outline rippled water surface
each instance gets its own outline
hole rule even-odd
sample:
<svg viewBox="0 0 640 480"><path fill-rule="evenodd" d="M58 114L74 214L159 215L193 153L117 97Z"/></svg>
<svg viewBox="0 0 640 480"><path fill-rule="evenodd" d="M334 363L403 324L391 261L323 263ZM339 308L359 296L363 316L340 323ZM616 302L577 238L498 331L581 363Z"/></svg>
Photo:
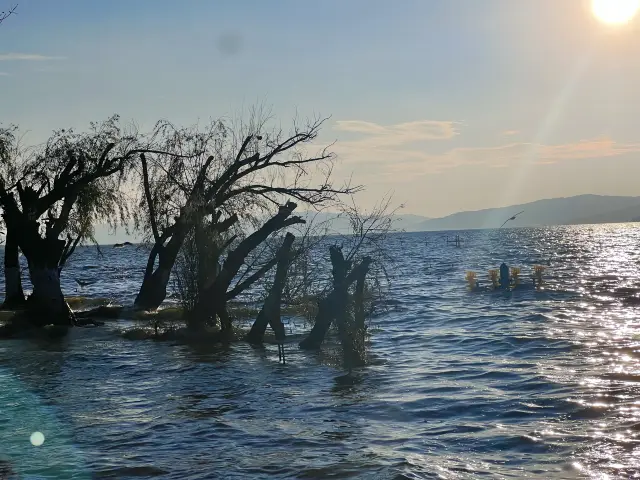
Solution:
<svg viewBox="0 0 640 480"><path fill-rule="evenodd" d="M340 378L344 373L326 355L299 351L292 342L287 351L288 364L279 364L276 348L255 349L243 344L203 349L158 342L124 340L115 333L116 325L74 329L66 339L55 341L0 341L0 479L9 466L23 478L172 478L177 479L240 478L480 478L629 478L640 476L640 322L633 298L640 289L640 225L610 225L462 232L463 248L446 246L444 232L394 235L390 245L401 263L390 294L396 308L374 320L370 365L356 372L350 384ZM132 303L146 259L142 250L105 248L102 259L91 249L80 250L64 274L66 293L76 295L75 279L98 280L80 294ZM466 270L475 270L486 284L487 270L504 262L521 268L525 285L534 264L547 265L545 290L524 287L511 293L468 292L464 278ZM46 436L40 448L29 444L29 435L37 430Z"/></svg>

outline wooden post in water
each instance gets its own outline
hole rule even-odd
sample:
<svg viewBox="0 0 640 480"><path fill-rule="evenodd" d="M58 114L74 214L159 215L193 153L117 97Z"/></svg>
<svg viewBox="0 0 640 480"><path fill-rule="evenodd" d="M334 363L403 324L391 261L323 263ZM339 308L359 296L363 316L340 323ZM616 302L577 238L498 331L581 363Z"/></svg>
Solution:
<svg viewBox="0 0 640 480"><path fill-rule="evenodd" d="M453 239L449 239L448 235L446 238L446 241L447 245L451 243L455 245L455 247L461 248L461 239L459 235L456 235Z"/></svg>

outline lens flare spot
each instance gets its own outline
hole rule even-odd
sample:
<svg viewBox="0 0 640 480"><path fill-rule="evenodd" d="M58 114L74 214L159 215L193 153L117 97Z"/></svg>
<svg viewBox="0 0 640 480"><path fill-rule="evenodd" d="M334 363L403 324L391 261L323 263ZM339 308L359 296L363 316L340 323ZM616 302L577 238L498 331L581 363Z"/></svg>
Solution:
<svg viewBox="0 0 640 480"><path fill-rule="evenodd" d="M33 432L30 437L30 441L33 446L40 446L44 443L45 439L44 435L40 432Z"/></svg>

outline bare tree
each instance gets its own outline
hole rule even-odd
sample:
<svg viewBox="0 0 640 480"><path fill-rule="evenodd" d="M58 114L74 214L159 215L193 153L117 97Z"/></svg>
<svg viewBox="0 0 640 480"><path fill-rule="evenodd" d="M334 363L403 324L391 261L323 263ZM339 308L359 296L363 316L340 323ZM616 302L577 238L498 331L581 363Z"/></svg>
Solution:
<svg viewBox="0 0 640 480"><path fill-rule="evenodd" d="M187 158L177 159L169 155L140 156L140 167L139 171L140 187L139 206L136 217L136 226L145 233L152 246L149 255L142 284L135 302L137 306L150 310L157 308L165 298L170 274L182 246L195 225L216 213L217 220L221 220L221 212L217 213L203 201L203 194L214 159L221 156L227 133L225 125L220 122L213 122L202 129L197 127L179 129L167 122L159 122L157 128L164 133L164 148L182 153ZM236 222L237 218L231 214L223 224L223 228L210 226L222 234Z"/></svg>
<svg viewBox="0 0 640 480"><path fill-rule="evenodd" d="M186 322L189 327L199 322L194 313L206 283L210 275L218 275L220 268L220 262L222 257L232 245L236 244L241 232L237 224L231 229L221 234L212 219L203 219L186 237L177 259L173 272L174 284L178 293Z"/></svg>
<svg viewBox="0 0 640 480"><path fill-rule="evenodd" d="M366 291L366 316L370 317L383 307L382 303L390 284L393 271L398 271L399 265L389 246L389 235L397 231L394 225L398 217L398 213L404 205L393 206L392 194L387 194L368 211L358 206L353 195L350 202L342 203L340 209L341 215L348 220L350 227L350 232L339 236L339 241L345 248L345 258L349 261L356 263L360 262L365 256L371 258L370 270L365 287Z"/></svg>
<svg viewBox="0 0 640 480"><path fill-rule="evenodd" d="M141 180L145 194L147 220L140 222L152 233L153 245L142 285L135 304L144 309L156 309L164 299L170 273L185 239L191 230L205 218L214 223L218 234L224 234L243 218L257 218L270 207L284 205L289 199L315 206L334 201L339 195L360 190L347 185L335 187L331 180L334 156L326 147L309 156L303 148L316 140L324 119L318 118L302 125L295 122L290 132L286 134L280 129L268 130L266 120L259 115L255 115L246 123L233 128L220 121L203 133L176 129L171 141L193 152L198 151L194 162L177 164L170 158L142 159ZM205 307L201 300L197 310L202 314L212 306ZM249 250L242 261L260 244L255 243Z"/></svg>
<svg viewBox="0 0 640 480"><path fill-rule="evenodd" d="M299 344L302 349L316 349L320 347L332 323L336 322L343 350L346 365L350 367L364 362L365 348L366 319L371 317L379 305L390 279L389 268L395 264L395 258L389 253L388 236L393 230L393 223L397 209L391 209L391 196L386 196L369 213L359 208L352 197L351 203L341 204L341 215L348 219L351 232L338 234L330 238L329 256L331 264L331 281L318 294L318 308L313 328L307 337Z"/></svg>
<svg viewBox="0 0 640 480"><path fill-rule="evenodd" d="M201 321L210 320L214 322L219 318L222 331L231 331L231 319L227 310L227 302L249 284L247 280L231 289L232 283L245 263L249 254L268 239L270 235L283 230L290 226L303 223L303 218L296 216L291 216L297 205L291 201L279 208L277 213L267 221L261 227L238 243L227 255L218 273L210 275L205 284L195 309L196 317ZM248 280L257 281L260 277L255 274Z"/></svg>

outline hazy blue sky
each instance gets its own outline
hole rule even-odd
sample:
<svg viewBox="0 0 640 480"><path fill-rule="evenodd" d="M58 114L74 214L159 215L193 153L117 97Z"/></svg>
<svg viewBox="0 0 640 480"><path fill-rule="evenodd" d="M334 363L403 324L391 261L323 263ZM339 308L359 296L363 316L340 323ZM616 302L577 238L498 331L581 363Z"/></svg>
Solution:
<svg viewBox="0 0 640 480"><path fill-rule="evenodd" d="M160 117L188 125L200 119L233 114L257 102L266 103L284 124L294 115L332 115L323 132L323 141L339 140L335 148L341 161L337 174L368 186L358 200L368 206L388 191L395 191L395 200L406 204L406 212L435 216L454 212L585 193L640 195L640 19L622 27L605 26L592 17L589 0L366 0L276 1L59 0L19 0L18 14L0 26L0 121L17 123L31 131L30 138L39 140L55 127L82 126L116 112L147 127Z"/></svg>

